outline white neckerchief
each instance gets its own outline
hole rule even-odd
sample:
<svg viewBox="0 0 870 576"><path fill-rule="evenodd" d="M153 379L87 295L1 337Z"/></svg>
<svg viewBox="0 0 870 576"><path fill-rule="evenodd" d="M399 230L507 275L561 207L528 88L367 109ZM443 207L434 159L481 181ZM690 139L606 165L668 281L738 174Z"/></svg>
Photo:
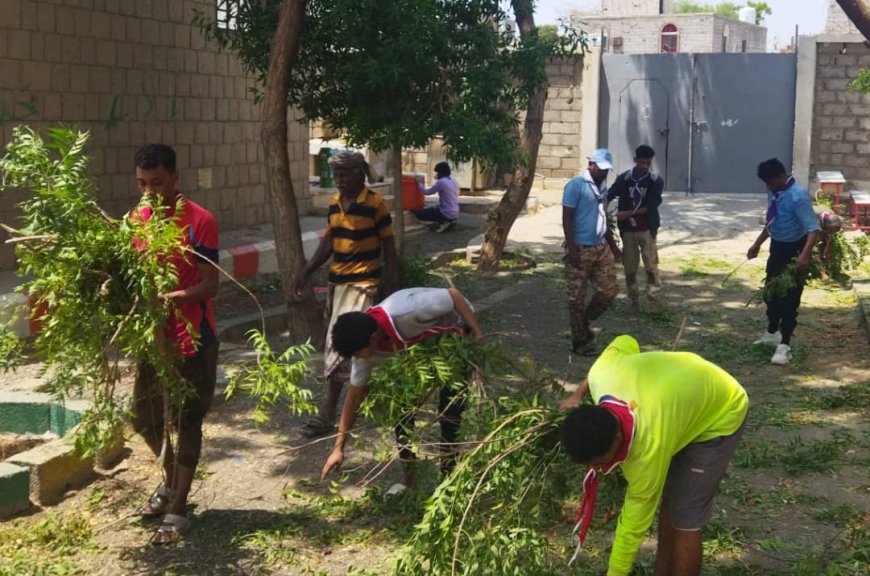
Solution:
<svg viewBox="0 0 870 576"><path fill-rule="evenodd" d="M598 218L596 224L596 232L600 240L603 241L607 231L607 218L606 214L607 194L607 188L602 181L602 188L595 183L590 173L587 168L581 176L586 182L590 184L598 204Z"/></svg>

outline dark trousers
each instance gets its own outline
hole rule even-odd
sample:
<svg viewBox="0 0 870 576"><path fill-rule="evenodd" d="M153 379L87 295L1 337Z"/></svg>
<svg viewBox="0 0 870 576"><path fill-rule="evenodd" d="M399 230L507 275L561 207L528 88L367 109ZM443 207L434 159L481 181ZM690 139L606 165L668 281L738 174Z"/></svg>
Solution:
<svg viewBox="0 0 870 576"><path fill-rule="evenodd" d="M766 299L768 323L768 332L773 333L779 330L782 335L782 343L788 344L797 324L798 310L804 286L807 280L806 273L799 273L796 278L797 284L784 295ZM766 282L779 275L802 251L806 241L806 236L795 242L781 242L771 239L770 252L766 268Z"/></svg>
<svg viewBox="0 0 870 576"><path fill-rule="evenodd" d="M177 410L172 414L173 426L178 431L177 461L179 465L192 468L196 467L200 457L202 442L202 422L212 403L216 382L219 342L215 341L200 348L193 356L185 358L179 362L178 368L182 376L194 388L194 393L184 401L181 411L180 418ZM138 366L134 389L134 430L154 444L159 444L162 438L164 426L164 396L161 384L158 380L154 367L142 361Z"/></svg>
<svg viewBox="0 0 870 576"><path fill-rule="evenodd" d="M443 474L449 474L454 467L457 451L456 443L458 439L461 422L466 403L465 389L458 390L445 385L439 392L438 421L440 426L442 443L440 449L442 456L441 470ZM396 439L399 446L399 457L404 461L417 459L410 446L413 437L415 425L415 413L411 412L406 414L395 428Z"/></svg>
<svg viewBox="0 0 870 576"><path fill-rule="evenodd" d="M417 220L440 223L450 220L443 215L438 207L432 206L413 213Z"/></svg>

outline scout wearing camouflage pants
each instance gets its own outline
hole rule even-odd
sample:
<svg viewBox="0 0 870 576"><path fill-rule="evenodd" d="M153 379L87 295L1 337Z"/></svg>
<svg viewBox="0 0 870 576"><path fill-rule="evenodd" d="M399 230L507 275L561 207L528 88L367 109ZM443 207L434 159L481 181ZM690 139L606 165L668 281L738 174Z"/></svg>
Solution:
<svg viewBox="0 0 870 576"><path fill-rule="evenodd" d="M619 292L614 263L614 258L609 247L601 245L599 246L579 246L580 262L579 266L573 264L570 260L566 261L567 292L572 335L575 353L591 353L591 346L594 336L588 324L602 315ZM590 281L596 292L590 301L586 304L588 285ZM590 352L580 349L579 342L584 342L585 348L590 348Z"/></svg>
<svg viewBox="0 0 870 576"><path fill-rule="evenodd" d="M566 251L565 256L569 313L571 318L572 350L579 354L594 354L594 332L589 328L589 323L601 316L618 293L613 258L621 259L621 254L608 227L606 216L607 189L604 183L612 163L611 153L605 149L598 149L590 156L587 170L581 175L571 179L565 187L563 195L563 227ZM595 292L590 302L586 304L587 285L591 282Z"/></svg>

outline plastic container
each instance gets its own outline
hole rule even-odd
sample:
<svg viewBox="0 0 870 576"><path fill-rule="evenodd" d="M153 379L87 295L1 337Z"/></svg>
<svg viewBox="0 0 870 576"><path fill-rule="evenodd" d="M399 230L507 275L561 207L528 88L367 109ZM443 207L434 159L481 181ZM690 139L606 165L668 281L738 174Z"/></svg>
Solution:
<svg viewBox="0 0 870 576"><path fill-rule="evenodd" d="M318 174L320 178L319 184L320 188L331 188L335 186L334 180L333 180L331 167L329 165L329 158L333 155L333 150L328 147L323 147L319 149L318 158Z"/></svg>
<svg viewBox="0 0 870 576"><path fill-rule="evenodd" d="M423 209L424 205L424 194L418 189L417 180L414 174L402 175L402 192L404 209L408 211L415 212Z"/></svg>

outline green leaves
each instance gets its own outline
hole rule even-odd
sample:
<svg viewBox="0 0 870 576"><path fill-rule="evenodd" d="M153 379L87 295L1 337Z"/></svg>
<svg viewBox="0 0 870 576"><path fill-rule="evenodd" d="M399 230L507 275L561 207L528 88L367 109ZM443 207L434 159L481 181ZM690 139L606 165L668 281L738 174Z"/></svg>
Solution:
<svg viewBox="0 0 870 576"><path fill-rule="evenodd" d="M30 128L18 127L0 160L0 192L13 188L24 188L31 192L19 205L23 216L21 230L12 230L21 276L29 278L17 290L33 299L31 318L40 320L42 326L34 342L35 353L45 362L48 388L58 399L86 396L92 399L92 406L77 429L76 445L85 455L97 452L115 442L115 430L122 420L123 408L115 399L115 389L122 376L120 362L123 357L145 360L156 367L164 388L176 402L181 402L188 389L174 367L175 358L159 343L170 309L157 295L172 290L178 281L171 260L180 245L181 231L160 204L143 197L139 209L153 213L147 222L138 215L120 220L109 217L97 204L95 184L87 172L89 158L83 153L89 134L64 128L46 129L46 140ZM7 331L0 338L0 351L4 352L4 369L23 348Z"/></svg>
<svg viewBox="0 0 870 576"><path fill-rule="evenodd" d="M308 372L307 359L315 349L309 341L303 344L289 347L279 355L275 355L265 335L257 330L251 330L248 334L249 342L257 353L257 362L244 364L231 375L226 391L227 400L240 391L249 398L255 399L257 403L254 409L253 418L258 426L268 421L270 410L280 402L286 403L288 411L293 414L315 413L317 408L311 403L311 391L300 386Z"/></svg>
<svg viewBox="0 0 870 576"><path fill-rule="evenodd" d="M443 137L450 160L466 161L475 156L487 164L506 164L520 161L515 134L520 112L526 108L533 88L547 81L545 67L548 57L575 57L585 52L586 36L566 27L561 34L518 34L511 29L511 15L495 0L458 1L454 0L317 0L307 2L299 52L293 67L288 102L302 110L309 120L320 120L344 133L352 144L364 144L378 152L394 146L423 147L433 136ZM196 19L207 38L237 53L248 72L264 83L270 46L278 18L279 0L240 3L236 31L219 30L210 14L199 14Z"/></svg>
<svg viewBox="0 0 870 576"><path fill-rule="evenodd" d="M552 409L540 406L536 395L517 400L510 398L475 402L473 410L480 412L472 417L488 430L459 462L453 473L441 483L427 501L424 516L411 539L403 549L393 572L398 575L459 574L489 574L534 575L551 574L557 561L550 543L544 534L559 514L567 485L563 468L566 463L555 436L556 426L561 416Z"/></svg>

